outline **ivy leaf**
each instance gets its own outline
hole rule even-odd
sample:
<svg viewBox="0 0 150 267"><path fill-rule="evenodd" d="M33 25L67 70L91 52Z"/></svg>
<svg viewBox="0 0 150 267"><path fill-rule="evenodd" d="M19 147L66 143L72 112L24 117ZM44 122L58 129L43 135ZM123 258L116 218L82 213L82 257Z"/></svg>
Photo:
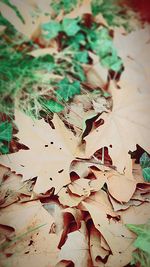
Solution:
<svg viewBox="0 0 150 267"><path fill-rule="evenodd" d="M142 170L143 177L146 182L150 182L150 167L147 167Z"/></svg>
<svg viewBox="0 0 150 267"><path fill-rule="evenodd" d="M78 21L77 19L65 18L64 18L62 22L62 28L63 32L65 32L67 36L74 36L80 29L79 24L78 26Z"/></svg>
<svg viewBox="0 0 150 267"><path fill-rule="evenodd" d="M145 168L150 167L150 158L146 152L144 152L141 157L140 160L140 164L143 170L144 167Z"/></svg>
<svg viewBox="0 0 150 267"><path fill-rule="evenodd" d="M7 142L11 141L12 137L12 124L7 121L0 123L0 141L9 141Z"/></svg>
<svg viewBox="0 0 150 267"><path fill-rule="evenodd" d="M64 108L64 106L59 103L58 103L53 100L46 100L42 101L42 106L48 110L52 112L57 113L61 112Z"/></svg>
<svg viewBox="0 0 150 267"><path fill-rule="evenodd" d="M68 0L61 0L55 1L57 0L52 0L51 2L51 6L55 12L56 14L60 14L59 13L62 9L66 12L64 13L69 13L76 5L77 4L77 0L70 0L72 1Z"/></svg>
<svg viewBox="0 0 150 267"><path fill-rule="evenodd" d="M139 249L149 254L150 257L150 249L149 251L150 243L150 221L146 224L137 225L133 224L127 224L126 226L132 231L138 235L138 236L134 243L134 246Z"/></svg>
<svg viewBox="0 0 150 267"><path fill-rule="evenodd" d="M4 145L0 140L0 153L3 154L8 154L9 153L9 149L7 145Z"/></svg>
<svg viewBox="0 0 150 267"><path fill-rule="evenodd" d="M75 95L78 94L80 94L81 90L80 89L80 82L76 81L71 83L67 78L65 78L58 83L58 88L59 88L56 92L56 94L58 98L58 99L67 101Z"/></svg>
<svg viewBox="0 0 150 267"><path fill-rule="evenodd" d="M46 32L42 35L47 39L50 40L56 37L61 30L61 25L56 21L50 21L50 22L42 24L41 26L43 31Z"/></svg>
<svg viewBox="0 0 150 267"><path fill-rule="evenodd" d="M144 152L141 157L140 160L140 164L142 168L142 171L143 177L146 182L150 182L150 158L146 152Z"/></svg>
<svg viewBox="0 0 150 267"><path fill-rule="evenodd" d="M75 58L74 56L75 60L76 60L81 63L88 63L88 52L86 51L82 51L80 52L81 51L75 53Z"/></svg>
<svg viewBox="0 0 150 267"><path fill-rule="evenodd" d="M122 60L118 57L117 52L114 46L111 38L109 35L108 29L104 28L97 32L94 33L96 34L91 33L89 37L88 36L91 49L99 56L102 64L110 69L114 70L115 72L119 72L121 68L122 64Z"/></svg>
<svg viewBox="0 0 150 267"><path fill-rule="evenodd" d="M73 73L76 78L79 79L83 82L86 80L85 72L84 72L82 67L78 64L75 64L73 67L74 73Z"/></svg>

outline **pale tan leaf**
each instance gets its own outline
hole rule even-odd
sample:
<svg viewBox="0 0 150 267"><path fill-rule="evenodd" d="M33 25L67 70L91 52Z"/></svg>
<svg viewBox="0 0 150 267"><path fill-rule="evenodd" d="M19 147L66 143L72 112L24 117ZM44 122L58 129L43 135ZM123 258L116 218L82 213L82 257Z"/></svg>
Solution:
<svg viewBox="0 0 150 267"><path fill-rule="evenodd" d="M117 213L113 213L110 203L107 198L106 194L102 191L103 192L98 192L93 196L83 202L84 207L88 210L90 214L95 226L100 232L101 233L108 244L111 250L113 255L108 257L112 257L112 263L109 265L107 262L107 266L112 266L121 267L128 263L131 259L131 251L134 250L130 248L133 240L134 235L128 231L124 225L123 226L121 222L115 220L115 216L117 216ZM112 217L112 219L108 220L107 215L113 216Z"/></svg>
<svg viewBox="0 0 150 267"><path fill-rule="evenodd" d="M57 194L59 198L60 203L64 206L70 207L74 207L78 206L80 202L84 199L84 196L79 196L75 195L70 192L69 192L67 188L62 188L58 194Z"/></svg>
<svg viewBox="0 0 150 267"><path fill-rule="evenodd" d="M90 252L92 260L94 266L96 266L100 267L105 266L103 263L107 258L110 253L110 249L106 250L101 246L101 239L102 237L99 231L92 225L90 231Z"/></svg>
<svg viewBox="0 0 150 267"><path fill-rule="evenodd" d="M8 258L3 254L1 254L1 262L3 266L9 266L10 263L12 267L19 266L17 267L33 266L42 267L51 266L55 266L58 261L58 254L59 250L57 247L60 239L60 235L53 234L49 234L52 224L53 226L54 221L53 217L45 211L40 202L37 201L24 204L15 204L2 210L0 218L1 223L15 227L16 236L20 236L25 233L25 235L21 238L17 240L14 244L10 246L8 245L5 249L5 254L13 254Z"/></svg>
<svg viewBox="0 0 150 267"><path fill-rule="evenodd" d="M149 114L150 110L149 100L150 98L150 94L143 94L136 89L129 85L129 87L124 87L121 89L116 89L113 85L112 92L113 106L112 113L101 115L105 122L86 137L86 154L88 158L90 156L101 147L108 147L110 157L112 158L113 164L118 168L116 169L123 174L124 170L127 175L132 175L132 162L128 154L129 150L132 151L136 150L136 144L138 144L148 152L150 152L149 140L150 130L150 118Z"/></svg>
<svg viewBox="0 0 150 267"><path fill-rule="evenodd" d="M43 193L54 187L56 194L62 187L70 182L69 171L71 162L74 158L77 145L77 140L71 132L67 130L62 122L56 114L54 116L53 122L55 126L55 129L51 129L49 125L42 120L38 120L34 121L30 118L22 113L18 111L16 114L16 123L19 128L18 138L19 136L20 141L30 148L30 150L20 150L19 152L11 154L8 156L1 156L0 161L3 165L8 166L18 174L22 174L24 181L34 177L38 177L34 189L34 193Z"/></svg>
<svg viewBox="0 0 150 267"><path fill-rule="evenodd" d="M150 61L150 43L149 45L150 37L150 29L149 25L144 25L146 26L142 29L137 29L128 34L122 34L121 30L118 28L115 29L114 42L114 44L118 51L119 56L123 59L123 63L125 67L125 71L123 73L121 77L121 81L123 80L125 84L129 83L132 85L136 86L140 91L149 93L150 75L149 77Z"/></svg>
<svg viewBox="0 0 150 267"><path fill-rule="evenodd" d="M108 178L107 184L109 193L117 200L120 202L128 202L131 198L134 192L135 192L136 186L136 181L133 179L124 175L121 175L117 173L111 174Z"/></svg>
<svg viewBox="0 0 150 267"><path fill-rule="evenodd" d="M93 60L93 64L92 65L84 64L84 66L83 67L86 74L87 80L92 86L103 88L107 81L108 71L106 68L102 67L101 63L100 65L100 60L98 56L91 52L89 52L89 55L92 60Z"/></svg>
<svg viewBox="0 0 150 267"><path fill-rule="evenodd" d="M70 260L74 263L76 267L91 267L91 262L89 250L88 241L88 236L86 228L84 221L82 221L81 226L81 227L78 231L74 231L74 232L68 234L68 238L62 248L59 254L59 259L62 260Z"/></svg>

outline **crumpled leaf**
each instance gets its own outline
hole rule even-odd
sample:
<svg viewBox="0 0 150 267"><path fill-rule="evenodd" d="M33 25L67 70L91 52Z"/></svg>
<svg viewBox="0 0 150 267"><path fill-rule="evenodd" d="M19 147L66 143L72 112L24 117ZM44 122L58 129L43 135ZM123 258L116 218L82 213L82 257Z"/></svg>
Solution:
<svg viewBox="0 0 150 267"><path fill-rule="evenodd" d="M144 149L148 152L150 152L149 140L150 130L149 126L150 124L150 119L149 114L150 110L149 99L150 94L143 94L135 88L126 87L122 87L120 90L113 87L112 92L113 106L112 113L101 115L104 120L104 124L100 126L92 132L85 138L86 142L86 154L88 158L90 156L101 147L108 147L110 157L112 158L113 163L117 168L118 171L122 173L125 171L126 174L130 176L132 175L132 162L128 154L129 150L132 151L136 150L136 144L138 144ZM130 138L127 138L127 129L130 129Z"/></svg>
<svg viewBox="0 0 150 267"><path fill-rule="evenodd" d="M18 137L22 143L29 147L29 150L21 150L16 153L10 154L9 157L3 156L0 157L0 163L10 168L18 174L23 174L23 181L28 180L34 177L38 177L34 189L34 193L44 193L54 187L55 189L56 194L62 187L70 182L69 171L70 165L75 156L76 151L77 147L77 140L71 132L66 129L64 125L56 114L54 116L53 122L55 126L55 129L51 129L49 125L45 123L43 119L34 121L30 118L22 113L18 111L16 114L16 123L19 129Z"/></svg>
<svg viewBox="0 0 150 267"><path fill-rule="evenodd" d="M62 260L70 260L74 263L76 267L82 267L80 266L87 267L91 267L91 261L89 252L88 239L87 231L85 225L84 221L82 221L81 226L81 227L79 230L68 234L68 238L66 241L59 254L59 259Z"/></svg>
<svg viewBox="0 0 150 267"><path fill-rule="evenodd" d="M106 251L106 249L102 247L102 237L99 231L92 225L90 229L90 252L92 260L94 266L98 266L99 267L103 266L102 263L103 262L107 261L108 255L110 254L110 250L109 247Z"/></svg>

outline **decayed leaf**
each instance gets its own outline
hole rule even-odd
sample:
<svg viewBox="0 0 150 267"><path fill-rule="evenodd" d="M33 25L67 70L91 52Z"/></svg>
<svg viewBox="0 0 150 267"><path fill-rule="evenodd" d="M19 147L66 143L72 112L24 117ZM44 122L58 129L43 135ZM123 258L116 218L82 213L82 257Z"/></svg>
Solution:
<svg viewBox="0 0 150 267"><path fill-rule="evenodd" d="M9 226L14 227L16 235L16 241L12 242L7 244L3 243L3 253L1 253L1 262L2 266L7 266L11 265L13 267L18 266L18 267L22 266L24 267L28 265L31 266L43 267L50 266L55 266L58 261L58 255L59 249L57 248L60 238L60 234L56 235L55 233L49 233L52 226L55 223L53 217L44 209L39 201L22 204L15 204L2 210L0 218L1 223ZM12 255L8 258L7 255Z"/></svg>
<svg viewBox="0 0 150 267"><path fill-rule="evenodd" d="M131 87L123 87L120 90L113 87L112 90L113 108L111 112L102 116L105 122L86 137L86 154L88 158L90 156L101 147L108 147L110 157L112 158L113 163L117 168L118 171L122 173L125 171L126 174L130 176L132 175L132 162L128 154L129 150L132 151L136 150L136 144L138 144L148 152L150 152L149 140L150 130L150 119L149 115L150 109L149 100L150 94L143 94L135 88ZM130 138L127 136L130 135Z"/></svg>
<svg viewBox="0 0 150 267"><path fill-rule="evenodd" d="M91 65L85 64L83 67L86 74L87 80L92 86L103 88L103 87L107 81L107 77L108 73L107 69L103 67L100 63L100 61L99 56L98 56L91 52L89 52L89 55L92 60L93 60L93 64Z"/></svg>
<svg viewBox="0 0 150 267"><path fill-rule="evenodd" d="M100 192L98 192L93 196L83 202L84 207L88 210L90 214L95 226L98 230L102 234L109 246L112 252L112 255L108 258L112 257L112 263L110 264L107 263L108 266L112 266L121 267L128 263L130 261L133 248L133 246L131 250L132 238L134 235L127 231L126 227L122 225L122 223L116 220L115 221L115 216L117 216L117 214L112 211L111 206L104 191ZM110 222L107 216L110 215Z"/></svg>
<svg viewBox="0 0 150 267"><path fill-rule="evenodd" d="M31 191L32 186L32 182L30 181L26 182L28 183L23 183L21 177L21 176L11 173L9 169L3 166L0 166L0 181L1 179L0 188L0 207L6 207L12 204L21 200L21 195L26 196L26 201L31 199L32 189Z"/></svg>
<svg viewBox="0 0 150 267"><path fill-rule="evenodd" d="M91 261L89 251L88 241L88 237L86 227L84 221L82 221L81 226L81 228L77 231L68 234L68 238L61 250L59 255L59 259L62 260L70 260L74 263L76 267L82 267L80 266L87 267L91 267Z"/></svg>
<svg viewBox="0 0 150 267"><path fill-rule="evenodd" d="M21 150L16 153L10 154L9 157L3 156L0 157L0 162L4 165L9 167L18 174L23 174L23 181L28 180L34 177L38 177L34 189L34 193L43 193L54 187L56 193L66 184L70 183L69 171L70 165L75 156L77 145L77 140L71 132L67 130L59 118L55 113L53 121L56 129L51 129L49 125L44 122L44 120L33 121L32 119L20 112L16 112L16 123L19 128L18 138L19 136L20 141L30 148L29 150Z"/></svg>
<svg viewBox="0 0 150 267"><path fill-rule="evenodd" d="M108 177L108 180L107 184L109 193L116 199L121 202L128 202L131 198L136 188L136 181L133 180L135 179L131 179L131 178L124 175L121 175L117 173L114 173Z"/></svg>
<svg viewBox="0 0 150 267"><path fill-rule="evenodd" d="M60 203L64 206L70 207L74 207L78 206L80 202L84 199L84 196L79 196L71 193L68 189L69 188L62 188L58 194L57 194L59 198Z"/></svg>
<svg viewBox="0 0 150 267"><path fill-rule="evenodd" d="M90 231L90 251L93 264L95 266L101 267L106 265L103 265L103 263L107 261L108 256L110 253L110 249L107 250L102 247L101 244L101 237L102 237L99 231L92 225Z"/></svg>

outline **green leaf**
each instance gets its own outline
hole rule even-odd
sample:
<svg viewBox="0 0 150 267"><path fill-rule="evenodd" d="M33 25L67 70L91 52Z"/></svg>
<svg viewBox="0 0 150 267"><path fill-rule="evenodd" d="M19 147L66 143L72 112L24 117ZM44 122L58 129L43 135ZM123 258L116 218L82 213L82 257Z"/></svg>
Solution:
<svg viewBox="0 0 150 267"><path fill-rule="evenodd" d="M50 22L42 24L41 26L43 31L46 32L42 35L47 39L50 40L56 37L61 30L61 25L56 21L50 21Z"/></svg>
<svg viewBox="0 0 150 267"><path fill-rule="evenodd" d="M50 111L55 113L59 113L60 112L64 109L64 106L59 103L56 102L52 100L46 100L42 101L42 105L45 106L43 107Z"/></svg>
<svg viewBox="0 0 150 267"><path fill-rule="evenodd" d="M150 245L150 221L146 224L137 225L133 224L127 224L126 226L132 231L138 235L138 236L134 243L134 246L139 249L150 254L150 249L149 251Z"/></svg>
<svg viewBox="0 0 150 267"><path fill-rule="evenodd" d="M150 182L150 167L147 167L142 170L143 177L146 182Z"/></svg>
<svg viewBox="0 0 150 267"><path fill-rule="evenodd" d="M80 52L76 52L75 54L75 58L74 56L75 60L76 60L80 62L81 63L88 63L88 52L86 51L82 51Z"/></svg>
<svg viewBox="0 0 150 267"><path fill-rule="evenodd" d="M146 152L144 152L141 157L140 160L140 164L142 168L145 168L150 167L150 158Z"/></svg>
<svg viewBox="0 0 150 267"><path fill-rule="evenodd" d="M80 94L81 90L80 89L80 82L76 81L71 83L67 78L65 78L58 83L58 88L59 88L56 92L56 94L58 98L58 99L67 101L75 95L78 94Z"/></svg>
<svg viewBox="0 0 150 267"><path fill-rule="evenodd" d="M84 82L86 79L85 73L83 69L80 65L76 63L73 67L73 72L74 76L78 79L80 79L80 81Z"/></svg>
<svg viewBox="0 0 150 267"><path fill-rule="evenodd" d="M0 140L3 141L9 141L7 142L11 141L12 137L12 124L6 121L1 123L0 124Z"/></svg>
<svg viewBox="0 0 150 267"><path fill-rule="evenodd" d="M63 31L65 32L67 36L74 36L80 29L80 28L78 24L78 20L77 19L65 18L64 18L62 22L62 31Z"/></svg>
<svg viewBox="0 0 150 267"><path fill-rule="evenodd" d="M8 154L9 153L9 149L7 145L3 145L0 141L0 153L3 154Z"/></svg>
<svg viewBox="0 0 150 267"><path fill-rule="evenodd" d="M69 13L76 5L78 1L76 0L70 0L72 1L68 0L56 0L58 1L54 0L51 0L51 5L56 14L59 14L60 11L63 10L66 12L64 13Z"/></svg>

